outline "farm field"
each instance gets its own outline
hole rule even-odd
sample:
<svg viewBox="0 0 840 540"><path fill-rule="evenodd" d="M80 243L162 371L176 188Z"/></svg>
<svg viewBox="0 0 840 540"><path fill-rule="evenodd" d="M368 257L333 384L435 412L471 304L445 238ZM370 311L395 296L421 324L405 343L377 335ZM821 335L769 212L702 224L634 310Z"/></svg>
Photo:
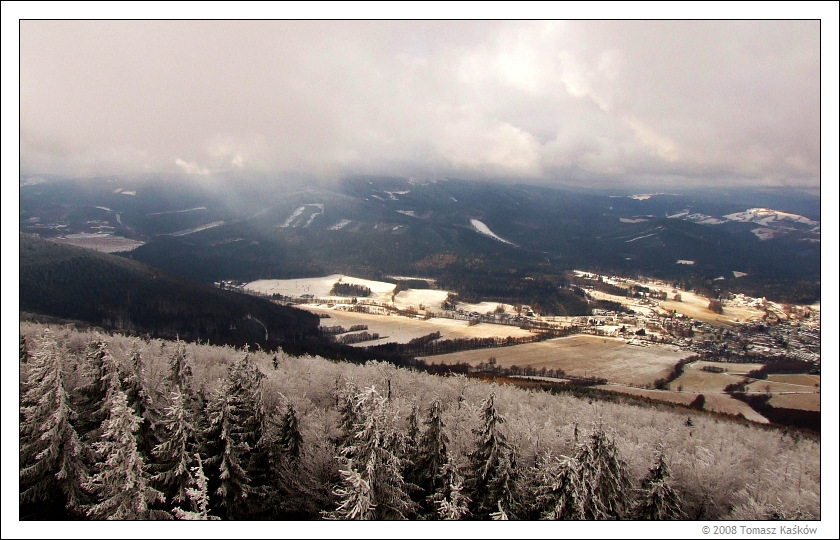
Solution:
<svg viewBox="0 0 840 540"><path fill-rule="evenodd" d="M293 297L300 297L304 295L311 295L316 298L341 300L351 297L331 295L330 290L339 280L343 283L361 285L371 289L371 295L365 299L381 303L390 304L399 309L422 308L440 309L447 296L449 291L432 289L406 289L394 295L396 284L370 280L339 274L333 274L328 276L313 278L256 280L245 285L246 290L266 295L277 294ZM483 314L494 311L499 304L494 302L483 302L472 304L458 302L458 308L470 312L475 311ZM512 314L516 311L511 304L502 304L506 312ZM402 278L406 279L419 279L417 278Z"/></svg>
<svg viewBox="0 0 840 540"><path fill-rule="evenodd" d="M537 369L544 367L563 370L569 375L583 377L589 376L602 377L613 383L641 385L652 384L656 379L667 376L678 360L690 356L689 352L668 346L644 346L629 345L622 339L608 338L585 335L578 335L539 342L500 348L477 350L427 357L427 362L452 363L465 362L474 366L487 361L491 356L495 357L499 366L504 367L515 365L522 367L531 366Z"/></svg>
<svg viewBox="0 0 840 540"><path fill-rule="evenodd" d="M739 322L758 319L764 316L764 311L741 303L731 302L724 302L724 313L716 314L708 309L709 299L692 292L676 289L659 281L652 281L616 280L604 277L605 282L622 287L637 284L655 291L667 293L668 299L660 302L657 309L643 303L641 299L609 294L600 291L592 290L586 292L595 299L617 302L638 312L644 314L655 311L668 313L673 311L697 320L719 326L732 326ZM576 270L577 275L592 276L587 272ZM681 301L672 300L677 293L681 296Z"/></svg>
<svg viewBox="0 0 840 540"><path fill-rule="evenodd" d="M427 308L440 309L441 304L447 299L447 291L427 289L408 289L400 292L395 296L394 303L395 307L402 309L406 309L412 307L419 310L422 305L424 309Z"/></svg>
<svg viewBox="0 0 840 540"><path fill-rule="evenodd" d="M700 361L685 365L683 374L669 385L670 389L677 390L681 385L683 392L712 393L722 393L727 385L744 381L743 373L760 368L762 364L726 364ZM702 370L704 366L722 367L727 371L723 373L715 373ZM737 367L733 372L730 367Z"/></svg>
<svg viewBox="0 0 840 540"><path fill-rule="evenodd" d="M706 409L736 414L743 403L724 393L724 388L729 384L743 382L748 372L760 368L763 364L753 363L726 363L699 361L685 365L683 374L669 385L671 390L676 390L681 387L684 393L704 394L706 398ZM770 375L767 380L750 379L745 391L753 393L769 392L774 395L769 404L780 407L817 411L820 410L819 389L819 375ZM703 371L704 365L724 368L725 373L716 373Z"/></svg>
<svg viewBox="0 0 840 540"><path fill-rule="evenodd" d="M290 279L285 280L275 279L266 279L253 281L245 285L245 290L267 295L276 294L297 297L308 294L318 298L331 298L340 299L344 297L330 295L331 288L340 280L344 283L364 286L371 289L371 295L366 298L379 302L390 302L396 284L351 277L339 274L333 274L326 277Z"/></svg>
<svg viewBox="0 0 840 540"><path fill-rule="evenodd" d="M732 326L738 322L760 319L765 313L753 308L724 303L723 309L724 313L718 314L708 310L709 299L689 292L681 292L681 301L666 300L660 303L659 307L663 310L676 312L700 321L716 325Z"/></svg>
<svg viewBox="0 0 840 540"><path fill-rule="evenodd" d="M780 383L785 383L810 387L814 388L819 387L821 380L821 376L812 374L769 374L767 380Z"/></svg>
<svg viewBox="0 0 840 540"><path fill-rule="evenodd" d="M438 318L433 318L426 320L409 318L397 315L380 315L342 311L323 306L303 305L299 307L317 314L328 313L330 318L321 319L321 326L343 326L348 329L350 326L363 324L368 326L368 332L377 333L382 337L378 340L360 343L355 346L368 346L391 342L406 343L412 339L424 336L437 331L441 333L441 339L473 338L482 337L522 337L532 335L529 331L513 326L489 324L468 325L467 321Z"/></svg>
<svg viewBox="0 0 840 540"><path fill-rule="evenodd" d="M680 392L669 390L664 391L640 388L611 384L595 386L598 388L626 394L645 397L656 400L685 405L689 405L702 393L705 398L704 410L736 415L740 413L747 419L759 423L770 423L767 419L752 409L749 405L726 394L712 394L701 392Z"/></svg>
<svg viewBox="0 0 840 540"><path fill-rule="evenodd" d="M792 394L776 394L769 400L769 404L775 407L806 410L809 411L821 411L820 393L808 393L802 394L794 393Z"/></svg>
<svg viewBox="0 0 840 540"><path fill-rule="evenodd" d="M63 237L55 238L54 241L79 247L87 248L106 253L113 253L130 251L142 245L142 242L123 237L106 234L97 234L79 233L77 234L70 234Z"/></svg>
<svg viewBox="0 0 840 540"><path fill-rule="evenodd" d="M746 388L748 392L769 392L773 396L769 403L774 406L788 408L815 411L820 411L820 392L819 383L819 375L770 375L767 380L753 380ZM792 382L784 382L773 378L778 377L788 380L799 381L807 380L806 385ZM812 378L816 376L816 381Z"/></svg>

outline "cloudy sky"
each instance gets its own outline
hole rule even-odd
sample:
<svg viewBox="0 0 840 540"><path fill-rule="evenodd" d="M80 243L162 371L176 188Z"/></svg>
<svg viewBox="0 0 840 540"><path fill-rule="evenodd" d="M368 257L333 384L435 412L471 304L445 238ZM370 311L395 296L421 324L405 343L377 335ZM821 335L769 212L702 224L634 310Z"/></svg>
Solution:
<svg viewBox="0 0 840 540"><path fill-rule="evenodd" d="M419 177L486 178L585 185L714 184L790 185L814 188L820 185L820 21L487 21L483 22L287 21L22 21L20 25L20 163L23 174L48 173L83 175L155 171L180 171L202 176L228 170L308 173L330 179L352 174L391 174Z"/></svg>

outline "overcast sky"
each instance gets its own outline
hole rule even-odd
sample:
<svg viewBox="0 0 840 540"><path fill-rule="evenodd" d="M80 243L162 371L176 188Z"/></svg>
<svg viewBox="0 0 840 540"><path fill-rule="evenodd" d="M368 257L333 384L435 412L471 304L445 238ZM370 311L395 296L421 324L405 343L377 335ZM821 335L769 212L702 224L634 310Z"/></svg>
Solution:
<svg viewBox="0 0 840 540"><path fill-rule="evenodd" d="M20 27L20 160L23 173L102 174L150 171L182 171L201 176L224 170L297 171L330 179L352 174L391 174L421 178L489 178L587 185L686 184L820 185L820 21L532 21L528 22L220 21L22 21Z"/></svg>

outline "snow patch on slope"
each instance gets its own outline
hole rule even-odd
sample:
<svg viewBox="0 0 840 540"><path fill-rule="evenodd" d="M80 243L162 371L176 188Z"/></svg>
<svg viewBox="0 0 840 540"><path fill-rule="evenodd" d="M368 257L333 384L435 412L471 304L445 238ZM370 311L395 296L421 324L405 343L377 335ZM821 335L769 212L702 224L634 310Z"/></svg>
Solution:
<svg viewBox="0 0 840 540"><path fill-rule="evenodd" d="M768 240L774 238L776 232L772 229L764 227L759 227L750 231L754 234L761 240Z"/></svg>
<svg viewBox="0 0 840 540"><path fill-rule="evenodd" d="M341 221L329 227L329 230L339 230L343 228L347 225L351 223L351 220L343 219Z"/></svg>
<svg viewBox="0 0 840 540"><path fill-rule="evenodd" d="M742 212L729 214L722 217L732 221L747 222L752 222L767 226L774 222L786 220L813 226L819 225L819 222L811 220L803 216L795 214L783 212L765 208L752 208Z"/></svg>
<svg viewBox="0 0 840 540"><path fill-rule="evenodd" d="M488 236L498 241L511 245L517 245L513 243L500 237L491 231L488 226L479 220L475 219L470 219L470 222L475 229L480 233L484 235Z"/></svg>
<svg viewBox="0 0 840 540"><path fill-rule="evenodd" d="M313 212L302 226L304 228L308 227L316 216L324 214L324 205L321 203L308 203L296 209L279 227L282 228L287 228L291 225L294 229L299 225L295 222L308 207L314 207L320 210L316 212Z"/></svg>

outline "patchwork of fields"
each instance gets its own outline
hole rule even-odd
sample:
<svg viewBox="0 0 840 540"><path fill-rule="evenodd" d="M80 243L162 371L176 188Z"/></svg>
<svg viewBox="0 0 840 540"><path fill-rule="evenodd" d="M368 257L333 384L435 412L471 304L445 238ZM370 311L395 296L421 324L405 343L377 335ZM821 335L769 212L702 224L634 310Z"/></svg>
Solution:
<svg viewBox="0 0 840 540"><path fill-rule="evenodd" d="M473 365L488 361L489 357L495 357L498 365L502 367L512 366L561 369L569 375L577 377L601 377L615 383L630 385L651 385L659 378L666 377L676 362L691 355L672 346L645 346L630 345L623 339L600 337L585 335L577 335L539 342L494 349L484 349L427 357L426 361L451 364L463 362Z"/></svg>
<svg viewBox="0 0 840 540"><path fill-rule="evenodd" d="M769 404L775 407L820 411L820 375L771 375L765 380L747 378L746 374L761 367L759 363L724 363L701 361L686 364L681 375L669 383L667 391L652 389L657 380L668 378L678 361L693 355L690 351L671 345L631 344L624 339L583 334L500 348L471 350L422 358L429 363L449 364L464 363L474 366L488 364L491 358L498 367L561 369L571 377L593 377L606 379L608 383L598 387L611 391L646 397L657 400L688 405L702 394L705 400L704 409L734 415L741 414L749 420L766 424L768 420L745 403L730 396L725 390L729 384L746 382L746 393L770 393ZM398 309L437 310L447 297L448 291L432 289L406 289L395 294L396 284L334 274L326 277L285 280L261 280L247 284L246 290L263 294L280 294L292 297L311 297L335 302L328 304L309 304L299 306L323 317L320 325L350 327L364 325L367 332L378 335L379 339L352 344L357 348L393 342L402 343L439 331L440 339L525 337L533 334L516 326L483 323L470 325L467 321L433 317L426 319L401 316L386 309L374 309L375 313L359 313L347 310L350 306L346 297L329 295L335 282L367 286L372 292L366 299ZM708 299L689 292L680 291L681 301L668 300L660 303L658 307L642 303L638 299L589 291L596 298L619 302L641 313L663 310L672 310L698 320L721 326L731 326L737 323L758 318L763 312L748 304L727 305L723 316L708 310ZM458 307L467 312L489 313L498 306L493 302L483 302L478 304L459 303ZM657 282L644 282L644 286L667 292L672 299L674 291ZM503 305L505 311L512 314L513 306Z"/></svg>

